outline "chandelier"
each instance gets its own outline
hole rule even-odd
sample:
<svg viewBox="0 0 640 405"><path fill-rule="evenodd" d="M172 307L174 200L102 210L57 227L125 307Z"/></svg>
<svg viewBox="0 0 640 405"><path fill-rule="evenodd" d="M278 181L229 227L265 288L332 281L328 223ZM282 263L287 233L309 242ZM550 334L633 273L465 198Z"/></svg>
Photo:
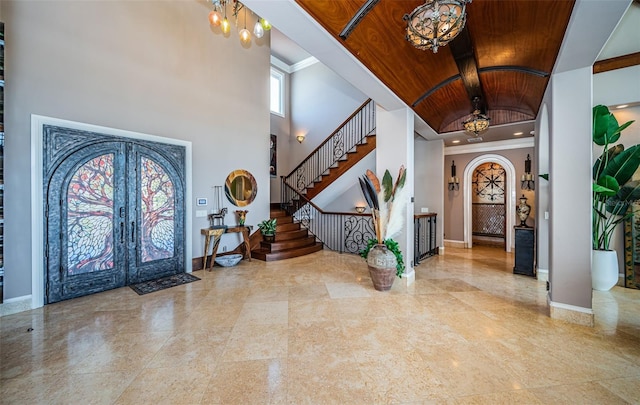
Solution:
<svg viewBox="0 0 640 405"><path fill-rule="evenodd" d="M233 17L235 17L236 25L239 27L238 21L240 12L244 8L244 23L243 28L238 32L242 43L247 44L251 41L251 34L246 26L247 12L247 8L239 0L211 0L214 9L209 14L209 21L211 25L220 27L224 35L228 35L230 31L231 25L227 16L227 5L231 3ZM258 17L256 24L254 26L253 33L258 39L262 38L265 32L271 29L271 24L265 19Z"/></svg>
<svg viewBox="0 0 640 405"><path fill-rule="evenodd" d="M407 30L406 39L416 47L421 50L433 49L433 53L437 53L439 47L447 44L456 37L465 26L466 18L465 6L473 0L426 0L425 4L417 7L409 14L404 15L403 19L407 22Z"/></svg>
<svg viewBox="0 0 640 405"><path fill-rule="evenodd" d="M480 98L475 96L473 100L474 110L472 116L467 119L463 121L463 125L466 131L473 133L477 137L481 133L485 131L489 128L490 123L490 119L486 114L481 113L479 105L480 105Z"/></svg>

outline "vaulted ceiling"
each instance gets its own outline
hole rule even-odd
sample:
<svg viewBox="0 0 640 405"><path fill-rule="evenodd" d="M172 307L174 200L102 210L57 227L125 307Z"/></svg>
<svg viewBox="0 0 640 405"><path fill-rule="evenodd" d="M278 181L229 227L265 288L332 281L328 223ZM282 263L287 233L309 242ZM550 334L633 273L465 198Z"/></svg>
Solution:
<svg viewBox="0 0 640 405"><path fill-rule="evenodd" d="M419 50L405 40L406 24L403 17L425 1L419 0L294 0L311 16L432 128L439 133L463 130L462 121L469 116L473 108L472 97L481 96L483 110L491 119L491 126L532 120L536 117L574 6L574 0L475 0L467 6L467 20L465 30L448 45L439 48L437 52ZM359 11L362 18L347 36L339 36Z"/></svg>

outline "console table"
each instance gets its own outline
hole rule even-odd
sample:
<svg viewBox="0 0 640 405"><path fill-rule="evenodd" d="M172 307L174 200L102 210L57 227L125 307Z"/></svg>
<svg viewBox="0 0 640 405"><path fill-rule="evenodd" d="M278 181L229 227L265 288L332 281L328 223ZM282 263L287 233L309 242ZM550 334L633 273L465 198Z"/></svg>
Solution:
<svg viewBox="0 0 640 405"><path fill-rule="evenodd" d="M203 263L203 269L206 269L207 256L208 254L209 246L213 241L213 246L209 271L211 271L213 267L219 244L222 235L226 233L241 233L243 238L243 242L245 246L245 256L242 258L248 258L251 262L251 255L249 237L249 233L253 226L233 226L229 227L225 226L211 226L213 227L201 229L201 234L205 236Z"/></svg>

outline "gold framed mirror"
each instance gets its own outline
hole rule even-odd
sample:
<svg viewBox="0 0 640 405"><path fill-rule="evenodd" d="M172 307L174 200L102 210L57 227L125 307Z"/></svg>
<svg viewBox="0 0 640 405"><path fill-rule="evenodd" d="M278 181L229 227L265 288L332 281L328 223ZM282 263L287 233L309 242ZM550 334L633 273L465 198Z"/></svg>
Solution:
<svg viewBox="0 0 640 405"><path fill-rule="evenodd" d="M257 192L257 184L255 179L250 172L240 169L231 172L227 177L225 183L225 193L229 201L235 206L242 207L249 205L255 199Z"/></svg>

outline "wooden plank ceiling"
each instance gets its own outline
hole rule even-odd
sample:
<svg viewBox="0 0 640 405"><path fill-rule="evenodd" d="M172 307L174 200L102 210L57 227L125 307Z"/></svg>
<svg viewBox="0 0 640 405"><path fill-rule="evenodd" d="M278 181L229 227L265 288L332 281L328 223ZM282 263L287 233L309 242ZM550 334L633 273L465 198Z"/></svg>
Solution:
<svg viewBox="0 0 640 405"><path fill-rule="evenodd" d="M491 119L491 126L535 119L568 24L575 0L475 0L467 6L467 22L464 31L448 45L440 48L437 53L418 50L405 39L406 25L403 16L425 2L418 0L295 0L304 9L437 132L442 133L463 130L462 121L469 117L473 108L472 98L480 95L482 109ZM364 15L352 31L345 35L343 31L353 17L368 3Z"/></svg>

